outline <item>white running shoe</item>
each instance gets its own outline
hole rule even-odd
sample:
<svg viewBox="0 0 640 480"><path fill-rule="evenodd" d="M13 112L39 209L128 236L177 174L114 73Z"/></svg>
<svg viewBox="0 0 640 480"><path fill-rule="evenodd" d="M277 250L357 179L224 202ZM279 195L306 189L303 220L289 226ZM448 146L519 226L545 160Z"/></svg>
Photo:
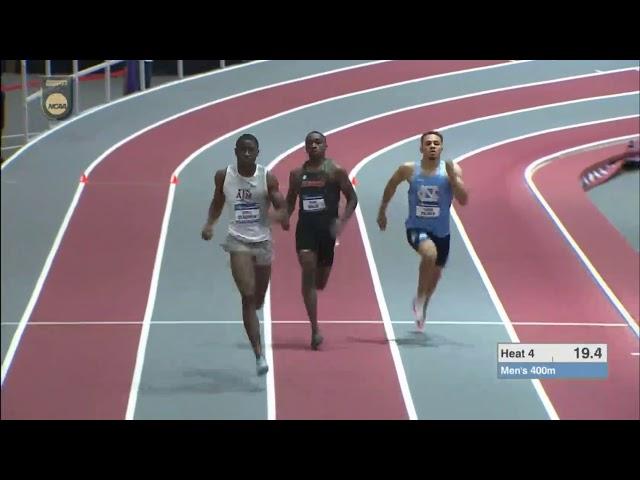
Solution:
<svg viewBox="0 0 640 480"><path fill-rule="evenodd" d="M415 296L412 303L413 312L415 317L416 327L419 332L424 332L425 321L424 302L421 307L418 304L418 300Z"/></svg>

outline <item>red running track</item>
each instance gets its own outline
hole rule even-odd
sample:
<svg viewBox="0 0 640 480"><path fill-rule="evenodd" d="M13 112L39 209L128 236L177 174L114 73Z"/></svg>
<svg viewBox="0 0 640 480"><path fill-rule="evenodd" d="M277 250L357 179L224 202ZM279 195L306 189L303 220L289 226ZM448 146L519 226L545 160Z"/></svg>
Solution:
<svg viewBox="0 0 640 480"><path fill-rule="evenodd" d="M535 160L559 151L609 138L638 133L638 119L632 118L554 132L513 142L473 155L462 162L465 182L472 193L470 203L458 212L473 245L509 317L512 322L566 322L619 324L624 320L600 289L528 187L524 178L525 168ZM629 327L592 327L528 326L516 325L515 329L522 343L608 343L609 378L602 380L543 380L542 384L561 419L640 419L638 358L630 354L638 350L638 338Z"/></svg>
<svg viewBox="0 0 640 480"><path fill-rule="evenodd" d="M351 71L258 92L215 105L174 120L141 135L113 152L95 169L75 211L30 321L111 320L143 319L170 174L178 164L200 146L230 130L293 106L371 86L381 79L400 81L407 70L418 69L408 64L381 64L366 78ZM129 389L113 390L131 382L140 328L128 330L132 336L128 343L118 339L118 326L109 328L98 343L52 339L57 347L47 352L37 351L36 327L27 327L3 389L2 402L3 418L124 418ZM385 118L353 131L364 132L364 137L346 138L342 149L339 142L332 140L332 149L353 153L349 160L354 164L371 147L368 153L427 128L470 118L548 103L630 91L637 89L637 74L621 73L496 93L413 110ZM344 383L331 383L336 377L315 378L315 385L334 392L334 400L340 397ZM93 378L109 368L112 383L96 383L93 389L81 389L87 378ZM279 391L283 371L276 365L276 400L286 401L286 391ZM385 412L384 418L407 414L399 411L397 402L380 400L385 405L393 402L394 407ZM318 405L308 398L309 408L303 413L305 417L316 418ZM424 71L414 77L436 73L436 65L420 63ZM137 233L150 236L139 244L134 244ZM54 377L59 388L54 390L47 387ZM32 387L26 390L22 378L28 378ZM65 295L60 301L48 289ZM310 379L292 376L290 383ZM93 305L107 305L108 310L96 310ZM363 406L351 403L351 411L355 412ZM293 292L300 291L295 275ZM92 361L87 360L87 348L91 348ZM141 210L128 211L135 203ZM325 415L333 416L335 412L324 410ZM176 139L167 146L165 138ZM39 361L27 361L34 354ZM277 417L290 415L284 410ZM122 202L114 209L113 201ZM362 282L371 282L368 275ZM367 339L355 338L365 344ZM119 358L114 362L115 349Z"/></svg>
<svg viewBox="0 0 640 480"><path fill-rule="evenodd" d="M382 323L367 326L367 337L355 335L361 330L347 324L324 327L326 341L323 349L332 351L330 355L309 351L309 325L274 324L272 332L274 347L274 369L276 397L276 415L278 419L303 418L406 418L407 413L399 390L399 385L389 348L378 348L386 339ZM625 72L599 77L567 81L462 99L401 112L348 128L328 136L328 154L349 171L363 158L395 142L430 129L478 117L557 102L638 90L638 72ZM354 219L341 238L328 288L319 295L318 320L323 321L381 320L358 226ZM272 306L271 315L274 321L307 319L300 292L300 271L296 257L294 236L275 229L274 234L276 250L271 289ZM272 170L281 179L287 179L289 171L304 162L305 152L300 149L280 161ZM367 353L356 353L352 345L369 344ZM362 380L375 376L375 382ZM378 367L373 371L372 362Z"/></svg>
<svg viewBox="0 0 640 480"><path fill-rule="evenodd" d="M612 156L626 152L626 143L572 153L562 157L553 159L538 169L533 175L533 182L556 215L606 283L637 323L639 319L640 261L638 254L626 239L589 198L581 186L581 174L586 168Z"/></svg>
<svg viewBox="0 0 640 480"><path fill-rule="evenodd" d="M134 138L106 156L91 174L73 214L29 322L52 322L143 321L171 174L181 162L204 144L242 126L291 108L331 97L397 82L505 62L504 61L425 61L389 62L358 68L259 91L213 105L172 120ZM2 418L91 419L121 419L125 416L141 327L116 325L105 327L86 325L58 330L28 324L2 388ZM40 348L44 335L51 348ZM62 333L73 328L78 328L72 335Z"/></svg>

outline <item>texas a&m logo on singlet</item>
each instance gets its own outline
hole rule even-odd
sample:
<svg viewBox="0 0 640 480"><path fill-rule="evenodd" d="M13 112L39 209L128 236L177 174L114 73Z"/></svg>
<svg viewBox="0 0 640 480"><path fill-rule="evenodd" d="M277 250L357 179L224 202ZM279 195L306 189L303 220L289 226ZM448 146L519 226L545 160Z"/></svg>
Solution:
<svg viewBox="0 0 640 480"><path fill-rule="evenodd" d="M258 204L252 201L252 194L250 189L245 189L239 188L236 195L235 212L235 219L236 223L256 223L260 221L260 210Z"/></svg>
<svg viewBox="0 0 640 480"><path fill-rule="evenodd" d="M236 198L236 201L244 201L251 200L252 198L252 194L250 189L243 189L239 188L237 192Z"/></svg>

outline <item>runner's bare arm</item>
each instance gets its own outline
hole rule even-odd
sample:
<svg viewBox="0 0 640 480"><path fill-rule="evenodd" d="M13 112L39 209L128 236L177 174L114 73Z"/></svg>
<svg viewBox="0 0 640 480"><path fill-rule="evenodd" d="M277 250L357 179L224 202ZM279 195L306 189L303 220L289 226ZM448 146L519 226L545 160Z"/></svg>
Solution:
<svg viewBox="0 0 640 480"><path fill-rule="evenodd" d="M410 163L405 163L396 170L387 183L384 190L383 195L378 214L377 222L381 230L385 230L387 225L386 210L388 203L390 202L394 195L398 186L405 180L410 180L413 170L413 165Z"/></svg>
<svg viewBox="0 0 640 480"><path fill-rule="evenodd" d="M462 170L459 164L454 164L450 159L446 163L446 170L449 178L449 182L451 186L455 199L463 206L467 204L468 200L468 192L465 187L464 183L462 179Z"/></svg>
<svg viewBox="0 0 640 480"><path fill-rule="evenodd" d="M301 169L295 169L290 172L289 179L289 183L288 192L286 198L287 208L287 212L289 217L293 214L300 187L301 179Z"/></svg>
<svg viewBox="0 0 640 480"><path fill-rule="evenodd" d="M201 234L204 240L210 240L213 235L213 226L220 216L224 207L225 199L223 188L226 172L225 170L218 170L215 175L214 183L215 183L214 195L208 210L208 217Z"/></svg>
<svg viewBox="0 0 640 480"><path fill-rule="evenodd" d="M272 219L282 224L284 230L288 230L289 226L289 217L287 209L287 203L281 192L279 190L279 183L276 177L267 171L267 182L268 194L272 204L276 211Z"/></svg>
<svg viewBox="0 0 640 480"><path fill-rule="evenodd" d="M340 219L343 224L347 222L352 215L356 208L358 203L358 197L346 171L342 168L338 167L335 173L337 179L342 193L345 197L347 201L343 214Z"/></svg>

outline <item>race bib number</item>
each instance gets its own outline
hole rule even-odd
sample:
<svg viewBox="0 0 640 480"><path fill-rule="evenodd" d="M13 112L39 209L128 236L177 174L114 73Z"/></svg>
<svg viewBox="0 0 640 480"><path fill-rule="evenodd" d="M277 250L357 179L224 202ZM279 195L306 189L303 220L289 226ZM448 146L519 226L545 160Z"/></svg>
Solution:
<svg viewBox="0 0 640 480"><path fill-rule="evenodd" d="M314 198L305 198L302 200L303 206L304 211L312 212L321 211L325 209L325 201L323 197L318 197Z"/></svg>
<svg viewBox="0 0 640 480"><path fill-rule="evenodd" d="M416 208L416 216L422 218L435 218L439 217L440 213L440 207L436 206L419 206L419 204Z"/></svg>
<svg viewBox="0 0 640 480"><path fill-rule="evenodd" d="M235 218L236 222L241 223L254 223L260 221L260 210L257 204L235 204Z"/></svg>

